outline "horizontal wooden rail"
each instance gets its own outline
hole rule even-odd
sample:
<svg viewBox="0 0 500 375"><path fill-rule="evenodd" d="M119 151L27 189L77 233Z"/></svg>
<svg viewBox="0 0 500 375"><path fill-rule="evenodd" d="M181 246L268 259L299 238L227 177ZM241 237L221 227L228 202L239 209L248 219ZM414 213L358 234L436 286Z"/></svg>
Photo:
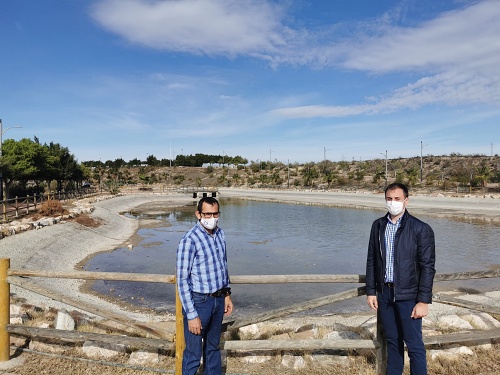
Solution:
<svg viewBox="0 0 500 375"><path fill-rule="evenodd" d="M228 341L224 342L223 347L226 350L299 350L306 351L310 350L329 349L376 349L380 346L376 341L368 340L359 340L345 339L339 340L317 339L315 340L254 340Z"/></svg>
<svg viewBox="0 0 500 375"><path fill-rule="evenodd" d="M481 331L475 331L455 333L431 336L424 336L424 343L426 346L447 344L458 343L487 343L500 338L500 329L493 329L495 330Z"/></svg>
<svg viewBox="0 0 500 375"><path fill-rule="evenodd" d="M51 278L79 279L84 280L97 280L120 281L145 282L162 283L175 283L175 276L171 275L152 274L130 273L108 272L75 271L66 272L54 271L32 270L17 270L9 269L7 273L10 276L34 277Z"/></svg>
<svg viewBox="0 0 500 375"><path fill-rule="evenodd" d="M365 275L341 275L319 274L317 275L249 275L231 276L231 284L274 284L297 283L365 283Z"/></svg>
<svg viewBox="0 0 500 375"><path fill-rule="evenodd" d="M39 277L48 278L63 278L72 279L95 280L129 281L140 282L171 283L175 283L175 275L105 272L79 271L60 272L62 271L30 270L20 269L22 270L9 269L7 275L12 276ZM350 275L312 274L297 275L241 275L231 276L231 284L275 284L298 283L365 283L365 275L358 275L354 274ZM445 281L490 278L500 277L500 269L495 270L452 273L440 274L435 274L435 281Z"/></svg>
<svg viewBox="0 0 500 375"><path fill-rule="evenodd" d="M377 349L381 346L376 340L351 340L347 339L333 340L323 340L253 340L227 341L223 343L224 350L237 350L241 351L258 350L301 350L338 349ZM428 346L455 343L487 343L500 338L500 328L495 330L454 333L424 337L424 344Z"/></svg>
<svg viewBox="0 0 500 375"><path fill-rule="evenodd" d="M106 334L102 334L86 332L71 331L47 328L43 328L15 325L8 324L6 328L8 332L14 334L26 337L44 338L66 340L71 342L94 341L113 344L120 344L127 345L139 348L157 348L169 350L174 349L174 343L171 341L159 339L135 337L130 336Z"/></svg>

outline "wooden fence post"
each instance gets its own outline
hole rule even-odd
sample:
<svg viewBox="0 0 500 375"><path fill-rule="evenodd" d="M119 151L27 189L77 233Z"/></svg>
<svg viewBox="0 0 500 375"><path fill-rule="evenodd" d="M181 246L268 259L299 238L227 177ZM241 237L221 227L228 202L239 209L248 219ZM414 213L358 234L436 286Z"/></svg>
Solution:
<svg viewBox="0 0 500 375"><path fill-rule="evenodd" d="M10 335L7 329L7 325L10 324L10 286L7 280L7 273L10 267L10 259L6 258L1 258L0 261L0 362L4 362L10 360Z"/></svg>
<svg viewBox="0 0 500 375"><path fill-rule="evenodd" d="M176 357L175 366L175 374L182 374L182 367L183 353L185 346L184 330L184 326L182 310L182 305L181 303L177 285L177 282L175 282L176 296L176 320L175 343L175 359Z"/></svg>
<svg viewBox="0 0 500 375"><path fill-rule="evenodd" d="M377 311L376 339L379 345L378 349L376 351L376 371L377 375L385 375L387 371L387 344L385 335L385 331L382 325L380 315L380 313L377 309Z"/></svg>

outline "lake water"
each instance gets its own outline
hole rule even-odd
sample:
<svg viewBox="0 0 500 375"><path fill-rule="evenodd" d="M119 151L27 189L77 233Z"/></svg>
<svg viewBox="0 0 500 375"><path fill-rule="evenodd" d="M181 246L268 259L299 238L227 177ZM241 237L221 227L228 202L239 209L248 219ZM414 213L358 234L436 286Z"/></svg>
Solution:
<svg viewBox="0 0 500 375"><path fill-rule="evenodd" d="M231 275L347 274L365 274L366 253L370 228L373 221L382 215L383 211L362 210L223 199L219 224L226 234L229 269ZM166 223L155 228L140 229L138 233L143 240L131 250L124 248L95 256L86 264L85 269L91 271L149 273L175 275L176 248L182 235L195 224L194 206L152 217ZM418 216L433 227L436 237L437 273L487 270L500 264L500 231L498 226L460 222L448 219ZM246 316L354 288L361 284L292 284L272 285L232 285L233 299L236 309L235 316ZM154 309L160 312L174 312L175 290L172 284L99 281L94 283L93 290L125 302ZM472 288L483 292L498 289L498 279L435 283L437 289ZM357 312L367 309L363 297L319 308L308 314L327 314L335 312Z"/></svg>

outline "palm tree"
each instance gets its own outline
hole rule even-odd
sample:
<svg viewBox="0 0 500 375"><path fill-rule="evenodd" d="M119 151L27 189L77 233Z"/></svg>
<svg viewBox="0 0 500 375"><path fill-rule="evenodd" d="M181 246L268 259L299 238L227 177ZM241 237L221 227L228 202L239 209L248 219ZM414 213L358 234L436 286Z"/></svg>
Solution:
<svg viewBox="0 0 500 375"><path fill-rule="evenodd" d="M492 172L492 170L486 165L481 165L481 166L477 168L476 176L480 181L483 188L485 188L491 176Z"/></svg>

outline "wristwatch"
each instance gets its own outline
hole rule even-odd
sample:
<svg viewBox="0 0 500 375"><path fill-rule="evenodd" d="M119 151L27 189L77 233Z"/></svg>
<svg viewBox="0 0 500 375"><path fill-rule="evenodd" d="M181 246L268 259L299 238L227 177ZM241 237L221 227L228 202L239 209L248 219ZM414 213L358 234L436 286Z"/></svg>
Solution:
<svg viewBox="0 0 500 375"><path fill-rule="evenodd" d="M231 288L223 288L222 291L225 297L226 296L230 296L231 294Z"/></svg>

